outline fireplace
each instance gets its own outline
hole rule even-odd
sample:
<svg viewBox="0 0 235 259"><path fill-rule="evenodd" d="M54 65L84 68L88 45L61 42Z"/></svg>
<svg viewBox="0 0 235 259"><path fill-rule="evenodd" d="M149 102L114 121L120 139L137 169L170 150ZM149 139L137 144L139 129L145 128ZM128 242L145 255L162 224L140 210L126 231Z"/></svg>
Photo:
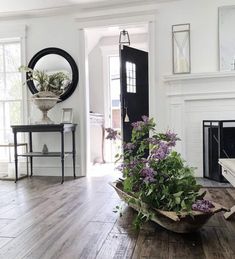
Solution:
<svg viewBox="0 0 235 259"><path fill-rule="evenodd" d="M207 178L221 182L226 182L226 180L222 174L222 169L218 162L219 158L235 158L235 120L204 120L203 123L203 177Z"/></svg>

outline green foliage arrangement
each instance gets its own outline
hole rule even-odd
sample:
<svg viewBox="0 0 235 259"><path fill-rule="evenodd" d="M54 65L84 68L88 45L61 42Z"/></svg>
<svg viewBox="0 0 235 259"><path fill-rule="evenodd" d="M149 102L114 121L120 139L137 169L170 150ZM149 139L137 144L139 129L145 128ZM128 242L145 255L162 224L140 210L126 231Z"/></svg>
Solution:
<svg viewBox="0 0 235 259"><path fill-rule="evenodd" d="M185 212L189 213L193 210L199 210L205 212L209 212L212 204L207 201L202 200L202 195L199 195L200 185L198 185L194 176L194 169L187 166L179 153L173 150L174 147L179 139L175 133L168 131L165 133L157 133L154 120L142 115L142 121L132 123L133 128L131 142L123 144L123 153L116 156L118 161L123 161L119 167L123 175L122 183L123 191L130 194L151 207L166 211L173 211L178 213ZM135 221L137 226L140 222L149 217L148 215L143 215L139 213ZM107 129L108 134L107 139L115 139L117 136L117 132ZM200 199L200 203L196 202Z"/></svg>
<svg viewBox="0 0 235 259"><path fill-rule="evenodd" d="M29 77L26 81L34 81L35 84L36 82L36 88L37 88L39 92L51 92L55 94L57 96L61 95L65 90L69 83L70 83L68 75L62 72L58 72L50 74L49 74L44 71L38 70L34 70L26 66L21 66L19 69L20 72L26 72Z"/></svg>

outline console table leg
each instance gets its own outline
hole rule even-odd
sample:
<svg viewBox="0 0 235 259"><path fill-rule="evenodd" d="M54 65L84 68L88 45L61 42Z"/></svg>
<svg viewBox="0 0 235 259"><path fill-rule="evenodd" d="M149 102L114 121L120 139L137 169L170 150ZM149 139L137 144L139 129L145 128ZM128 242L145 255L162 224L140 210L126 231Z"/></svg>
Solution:
<svg viewBox="0 0 235 259"><path fill-rule="evenodd" d="M14 132L14 146L15 160L15 183L17 182L18 178L18 161L17 146L17 132Z"/></svg>
<svg viewBox="0 0 235 259"><path fill-rule="evenodd" d="M26 168L27 172L27 178L29 175L29 160L27 155L26 159L26 163L27 169ZM28 145L26 142L26 153L28 153Z"/></svg>
<svg viewBox="0 0 235 259"><path fill-rule="evenodd" d="M33 152L32 145L32 132L29 132L29 151L32 152ZM34 157L30 156L30 170L31 174L30 172L30 177L34 176L33 175L33 158Z"/></svg>
<svg viewBox="0 0 235 259"><path fill-rule="evenodd" d="M76 157L75 159L76 153L75 138L75 131L72 131L72 141L73 151L72 149L73 157L73 173L75 179L76 177Z"/></svg>
<svg viewBox="0 0 235 259"><path fill-rule="evenodd" d="M61 159L62 173L62 179L61 184L63 184L64 180L64 132L61 132Z"/></svg>

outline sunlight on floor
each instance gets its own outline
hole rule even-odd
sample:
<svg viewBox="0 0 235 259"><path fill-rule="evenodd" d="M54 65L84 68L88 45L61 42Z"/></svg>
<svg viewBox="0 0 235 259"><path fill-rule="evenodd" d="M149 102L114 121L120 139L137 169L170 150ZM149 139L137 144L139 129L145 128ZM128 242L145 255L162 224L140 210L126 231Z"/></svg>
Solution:
<svg viewBox="0 0 235 259"><path fill-rule="evenodd" d="M88 169L88 177L102 177L106 175L111 175L117 178L121 177L121 173L116 169L117 165L113 163L107 163L101 164L97 163L93 165L91 164Z"/></svg>

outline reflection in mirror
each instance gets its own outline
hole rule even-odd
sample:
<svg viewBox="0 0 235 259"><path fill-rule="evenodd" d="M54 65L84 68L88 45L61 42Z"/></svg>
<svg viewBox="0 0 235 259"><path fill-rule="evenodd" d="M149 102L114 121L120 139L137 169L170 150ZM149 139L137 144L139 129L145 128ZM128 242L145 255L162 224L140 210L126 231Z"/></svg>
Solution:
<svg viewBox="0 0 235 259"><path fill-rule="evenodd" d="M66 92L68 87L72 80L72 70L70 65L68 61L63 57L59 55L55 54L49 54L45 56L44 56L38 60L34 67L35 70L45 71L48 75L54 74L55 73L62 72L67 75L69 79L64 81L64 84L62 88L64 93L65 92ZM35 85L38 91L39 91L39 86L38 88L37 82L34 81L34 85Z"/></svg>
<svg viewBox="0 0 235 259"><path fill-rule="evenodd" d="M62 72L69 78L62 82L63 86L62 88L63 92L59 97L61 101L65 100L73 93L77 86L79 78L78 68L73 58L65 51L58 48L52 47L43 49L34 55L30 61L28 67L35 70L43 71L50 75L57 73ZM38 84L33 80L28 80L27 84L32 94L38 93L40 90ZM31 77L26 73L27 80L28 79Z"/></svg>

